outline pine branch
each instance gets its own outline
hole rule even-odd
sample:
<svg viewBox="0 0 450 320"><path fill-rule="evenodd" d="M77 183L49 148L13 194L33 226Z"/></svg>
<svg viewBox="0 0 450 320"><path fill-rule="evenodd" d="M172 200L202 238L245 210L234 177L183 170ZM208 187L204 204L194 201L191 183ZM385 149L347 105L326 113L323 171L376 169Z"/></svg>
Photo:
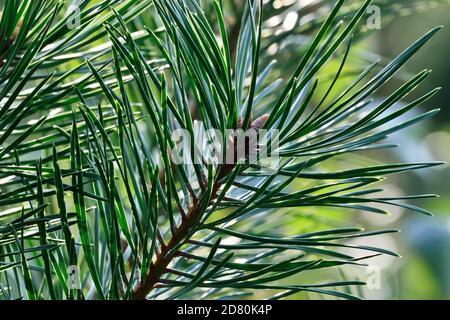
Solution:
<svg viewBox="0 0 450 320"><path fill-rule="evenodd" d="M161 278L167 271L168 266L177 255L177 248L187 240L189 235L193 229L203 213L200 206L200 202L196 202L190 209L186 217L176 229L167 245L163 247L156 259L151 265L148 274L134 290L132 298L136 300L144 300L148 295L156 286L160 282Z"/></svg>
<svg viewBox="0 0 450 320"><path fill-rule="evenodd" d="M397 197L378 195L384 176L438 166L441 162L413 163L381 163L365 157L358 163L339 161L373 150L385 150L397 146L383 142L389 135L433 117L440 110L416 111L439 91L439 87L410 102L403 102L430 74L429 69L417 73L390 94L379 92L440 28L429 31L386 66L355 55L352 49L365 34L361 22L371 1L315 0L300 8L294 1L283 7L273 1L248 0L238 9L235 1L171 0L79 0L79 27L71 28L67 22L68 6L54 0L0 0L0 51L0 299L98 299L215 298L238 297L263 290L278 300L303 291L354 300L359 293L352 289L364 282L349 280L321 282L321 269L364 267L364 261L378 255L398 256L386 248L352 244L348 241L394 233L398 230L365 230L346 218L339 221L329 220L328 210L362 213L387 214L379 205L398 207L429 216L430 212L409 203L415 200L436 197L432 194ZM270 129L279 132L279 146L256 143L249 138L244 140L244 155L238 152L239 143L229 131L251 129L257 136ZM213 129L222 139L221 150L234 156L231 163L207 162L209 137L202 134ZM378 1L388 21L401 9L418 7L422 0L383 1ZM187 155L187 163L175 161L179 130L186 132L196 149ZM277 151L279 166L268 175L264 162L250 163L252 152ZM279 30L287 12L308 15L289 30ZM73 288L66 271L79 268L81 288ZM317 273L313 284L310 277L290 278L306 271ZM272 44L276 44L280 62L273 60ZM309 223L299 226L295 222L300 217ZM360 257L355 251L369 252ZM305 207L316 214L305 214Z"/></svg>

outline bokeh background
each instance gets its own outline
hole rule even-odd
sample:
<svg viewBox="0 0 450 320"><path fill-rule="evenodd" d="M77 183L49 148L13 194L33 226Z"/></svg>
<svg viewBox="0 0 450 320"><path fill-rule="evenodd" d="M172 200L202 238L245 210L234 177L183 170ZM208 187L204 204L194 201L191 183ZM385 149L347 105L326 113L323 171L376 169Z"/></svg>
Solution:
<svg viewBox="0 0 450 320"><path fill-rule="evenodd" d="M389 219L383 218L368 222L388 227L397 227L403 230L402 234L394 239L386 238L387 246L394 246L403 258L384 261L384 280L388 284L382 292L372 293L375 297L409 299L450 299L450 166L447 164L437 168L398 176L388 181L392 183L391 189L393 193L416 194L433 192L439 194L440 198L416 202L419 206L423 206L435 214L434 218L419 216L400 210L393 213ZM416 94L422 94L436 87L442 87L442 91L422 107L428 110L437 107L443 109L438 116L392 137L394 141L402 145L393 155L387 154L403 161L427 161L438 160L450 163L450 5L431 5L418 12L406 15L400 15L388 22L362 45L386 58L392 58L427 31L436 26L443 25L443 29L406 67L407 72L415 73L426 68L432 69L433 72L425 85L418 88Z"/></svg>
<svg viewBox="0 0 450 320"><path fill-rule="evenodd" d="M440 198L417 201L413 204L429 209L435 217L419 216L400 209L390 210L391 216L358 215L355 219L364 225L387 228L400 228L403 234L381 237L375 240L374 244L393 249L401 255L400 259L384 257L371 262L381 268L381 286L379 290L368 290L365 294L368 299L450 299L450 166L446 164L437 168L391 177L387 182L387 191L390 195L407 194L425 194L434 193L439 194ZM374 32L366 39L358 44L359 50L379 55L383 59L392 59L422 35L432 28L440 25L444 26L440 33L410 61L403 72L405 76L410 73L414 74L426 68L434 70L429 79L408 100L410 101L436 87L442 87L441 91L422 108L428 110L438 107L443 109L437 117L392 136L391 141L400 144L402 148L376 155L385 159L410 162L440 160L450 164L450 5L423 6L423 10L401 14L382 23L381 29ZM384 89L391 92L399 82L394 81Z"/></svg>
<svg viewBox="0 0 450 320"><path fill-rule="evenodd" d="M439 194L439 198L412 201L411 204L425 208L433 213L434 217L423 216L398 208L383 208L390 212L390 216L381 216L358 212L353 215L353 221L348 221L348 215L340 213L319 211L310 213L309 218L314 215L341 221L345 224L354 223L369 229L400 229L402 233L377 237L361 243L390 249L400 254L401 258L383 256L368 260L369 265L380 271L381 287L370 290L365 289L358 293L366 299L450 299L450 165L446 164L435 168L392 176L384 182L385 196L393 196L427 194ZM357 37L350 58L350 66L367 65L379 58L384 66L425 33L438 25L444 27L429 43L419 51L400 73L379 91L375 99L382 99L394 91L407 79L425 69L432 69L432 74L416 91L405 99L405 103L412 101L438 86L442 88L440 92L421 106L422 112L441 107L441 112L435 117L391 136L389 142L397 143L401 147L382 152L366 153L359 159L351 159L351 161L410 162L443 161L450 164L450 4L437 4L433 1L425 1L413 10L402 9L395 13L380 11L382 21L378 30L365 30ZM288 29L307 24L308 15L302 15L302 8L308 8L315 0L266 0L283 12L282 17L275 22L280 24L281 29ZM338 277L367 280L372 274L359 268L340 270L343 275L331 274L318 274L318 279L328 276L334 280ZM294 48L292 55L279 59L280 49L278 44L268 48L278 60L285 64L284 69L289 71L298 55ZM310 298L314 299L323 297L300 294L292 298L299 299ZM311 223L308 219L298 218L295 224L299 226ZM302 43L302 33L297 39L291 39L292 47ZM350 75L347 80L340 80L343 88L354 79L354 75ZM397 1L396 5L406 7L416 2ZM349 4L361 5L361 0L349 0ZM331 64L330 69L339 67ZM374 4L384 2L375 0Z"/></svg>

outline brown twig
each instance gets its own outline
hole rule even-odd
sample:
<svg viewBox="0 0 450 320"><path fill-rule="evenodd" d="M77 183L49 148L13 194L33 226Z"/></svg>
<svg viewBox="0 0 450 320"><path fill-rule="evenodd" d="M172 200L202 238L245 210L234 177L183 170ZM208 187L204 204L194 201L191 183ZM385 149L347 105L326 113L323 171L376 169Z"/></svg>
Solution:
<svg viewBox="0 0 450 320"><path fill-rule="evenodd" d="M14 30L13 33L10 38L6 40L4 45L2 46L4 47L0 47L0 68L4 65L6 56L10 47L11 47L18 36L21 28L22 26L22 20L19 20L18 24ZM0 30L0 40L5 36L3 30ZM0 22L3 14L0 10Z"/></svg>
<svg viewBox="0 0 450 320"><path fill-rule="evenodd" d="M194 201L189 211L178 227L174 226L173 234L169 242L161 248L161 252L157 255L156 260L150 267L147 275L135 289L133 293L132 298L136 300L144 300L149 293L161 282L161 277L170 270L168 267L171 261L176 257L181 255L180 251L176 250L177 246L184 241L190 239L186 239L203 213L202 201ZM212 194L210 199L215 199L219 190L223 183L220 177L228 175L236 165L237 161L235 164L231 164L221 165L218 170L218 177L217 182L213 185ZM263 115L262 117L250 122L250 127L256 130L263 128L268 118L268 115ZM235 145L231 142L230 148L235 148Z"/></svg>
<svg viewBox="0 0 450 320"><path fill-rule="evenodd" d="M147 275L135 289L132 296L133 300L144 300L148 294L152 291L159 282L161 277L167 272L167 267L175 256L177 252L174 250L178 244L182 242L192 229L198 219L200 214L202 213L197 202L191 208L186 218L175 231L166 247L162 249L155 262L151 264L150 268Z"/></svg>

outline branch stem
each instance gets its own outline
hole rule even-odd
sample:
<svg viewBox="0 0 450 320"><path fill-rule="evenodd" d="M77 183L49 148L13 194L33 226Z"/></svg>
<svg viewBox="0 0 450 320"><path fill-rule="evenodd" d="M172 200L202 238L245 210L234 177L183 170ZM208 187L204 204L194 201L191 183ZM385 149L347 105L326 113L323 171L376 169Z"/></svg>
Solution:
<svg viewBox="0 0 450 320"><path fill-rule="evenodd" d="M178 244L186 238L198 219L201 212L198 202L195 202L187 214L186 219L182 219L180 226L176 228L170 240L165 247L161 248L161 252L157 257L155 262L151 264L150 268L147 275L135 289L132 295L132 300L144 300L147 296L156 286L160 281L161 277L167 272L168 268L167 268L170 263L177 254L176 248Z"/></svg>

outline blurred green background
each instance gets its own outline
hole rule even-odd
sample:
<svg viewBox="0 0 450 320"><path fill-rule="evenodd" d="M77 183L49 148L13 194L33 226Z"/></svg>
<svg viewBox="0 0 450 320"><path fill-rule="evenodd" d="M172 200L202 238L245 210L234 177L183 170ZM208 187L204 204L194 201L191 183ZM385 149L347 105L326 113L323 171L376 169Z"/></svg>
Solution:
<svg viewBox="0 0 450 320"><path fill-rule="evenodd" d="M390 218L363 217L368 223L388 228L399 228L404 232L391 238L385 237L386 246L396 250L404 258L398 259L386 259L379 263L382 267L381 280L383 284L380 290L373 290L367 293L368 298L409 299L450 299L450 166L447 164L438 168L398 176L389 179L391 193L411 194L430 193L439 193L440 198L414 202L436 214L434 218L418 216L401 210L393 212ZM425 7L423 11L405 16L400 15L389 22L383 24L381 29L368 38L362 45L367 50L391 59L428 30L442 24L444 29L407 65L406 71L414 74L426 68L434 70L427 82L417 90L416 94L423 94L433 88L442 87L442 91L424 106L427 110L437 107L442 109L441 113L433 119L405 131L392 137L391 141L401 144L401 148L396 149L393 153L384 155L403 161L423 161L438 160L450 163L450 41L450 6L446 5ZM392 83L390 90L395 89Z"/></svg>
<svg viewBox="0 0 450 320"><path fill-rule="evenodd" d="M424 194L439 194L439 198L411 201L411 204L425 208L433 213L434 217L423 216L400 208L382 207L390 212L390 216L368 214L356 211L351 222L346 213L320 209L307 212L300 210L290 213L294 215L293 222L287 230L292 233L308 231L318 227L322 222L346 226L353 224L364 227L368 230L385 229L399 229L403 233L383 236L362 240L360 244L375 246L389 249L400 254L401 258L384 256L368 259L369 269L349 268L333 273L306 273L302 281L311 282L315 280L346 278L351 279L358 278L370 283L370 277L379 271L380 287L362 290L359 295L367 299L450 299L450 165L446 164L436 168L402 174L389 177L383 184L385 197ZM424 69L433 69L431 76L409 96L403 102L410 102L437 87L443 88L438 94L421 106L424 112L441 107L441 112L435 117L391 136L388 142L397 143L401 147L380 152L366 152L361 158L357 157L351 158L349 163L382 162L415 162L438 161L450 162L450 4L438 5L429 0L416 11L402 10L393 17L381 9L381 28L377 30L366 30L362 37L357 37L356 45L352 48L347 80L339 79L342 89L353 80L352 68L359 65L366 66L378 58L384 66L428 31L437 26L445 26L427 45L420 50L399 74L382 88L373 99L384 99L408 79ZM301 53L296 51L299 42L292 41L293 50L284 57L275 49L273 55L288 72ZM299 26L306 17L302 17L302 7L307 6L310 0L275 0L280 5L296 7L299 11ZM325 298L317 295L297 294L294 299L318 299ZM337 69L338 62L330 64L328 71ZM290 25L287 14L284 19L283 25ZM410 113L398 122L413 117ZM350 0L349 3L362 3L357 0ZM348 165L337 162L335 166Z"/></svg>

